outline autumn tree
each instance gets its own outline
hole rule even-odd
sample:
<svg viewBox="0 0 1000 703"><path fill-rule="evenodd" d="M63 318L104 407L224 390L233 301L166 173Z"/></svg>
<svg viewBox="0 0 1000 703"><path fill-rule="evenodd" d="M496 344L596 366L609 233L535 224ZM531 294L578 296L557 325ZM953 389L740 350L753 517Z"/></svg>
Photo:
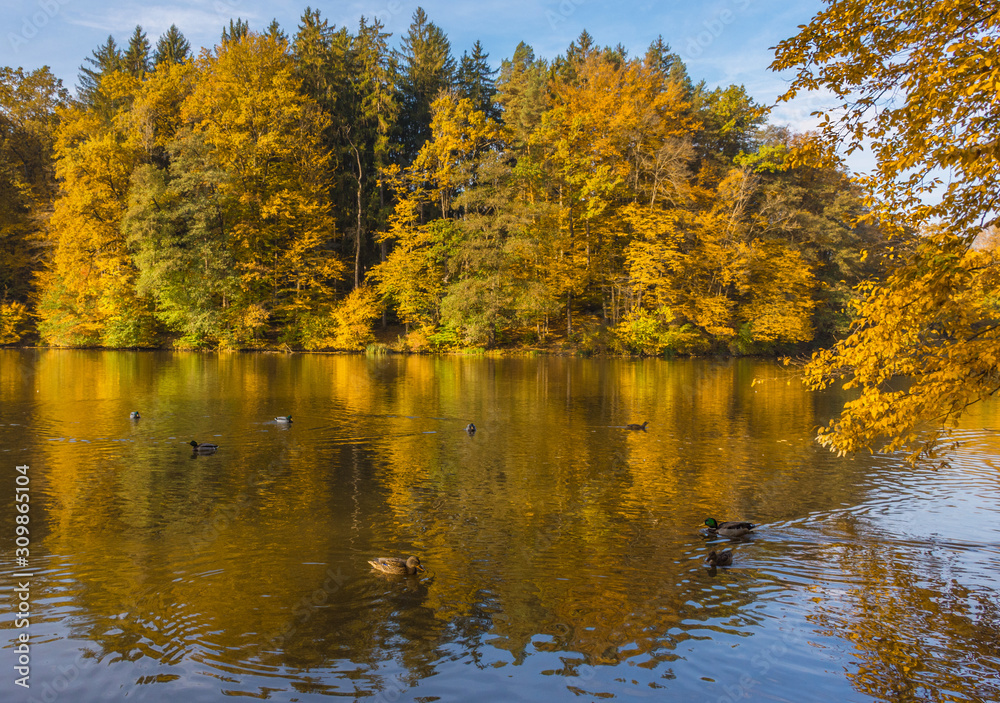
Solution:
<svg viewBox="0 0 1000 703"><path fill-rule="evenodd" d="M866 220L867 210L860 187L840 168L805 164L795 159L794 154L808 147L814 135L793 133L787 128L770 126L758 133L756 151L739 155L735 160L736 165L754 170L760 180L754 203L759 219L773 235L787 242L799 252L813 269L817 285L813 293L816 300L813 322L816 331L815 344L829 345L846 333L851 320L850 301L854 299L853 288L861 282L882 278L885 273L883 264L891 246L901 252L912 243L912 237L899 236L893 244L876 223Z"/></svg>
<svg viewBox="0 0 1000 703"><path fill-rule="evenodd" d="M997 127L1000 108L995 100L1000 48L996 40L1000 19L992 6L968 1L915 3L890 0L875 5L849 0L831 0L796 36L779 43L773 69L796 71L786 101L804 91L823 89L833 92L837 102L821 114L821 147L804 151L803 158L828 158L842 144L848 153L863 147L875 154L875 169L858 180L865 189L872 219L897 228L908 227L923 234L912 251L892 260L893 269L885 281L873 281L860 288L851 334L828 351L817 353L807 370L807 381L816 389L839 381L860 393L820 435L820 441L840 453L862 449L933 451L947 426L955 424L969 405L994 395L1000 388L997 359L1000 331L992 295L998 273L993 259L983 259L971 247L981 232L995 223L999 189Z"/></svg>
<svg viewBox="0 0 1000 703"><path fill-rule="evenodd" d="M852 283L881 274L884 257L907 253L898 242L890 253L869 211L837 169L806 162L800 155L829 151L826 143L765 126L764 113L742 87L693 84L682 61L660 37L638 58L619 46L603 48L585 31L551 62L521 43L496 75L479 41L455 64L448 39L419 7L396 52L382 23L361 18L356 33L330 23L308 7L291 39L274 21L259 35L238 19L223 29L220 44L192 59L189 44L173 25L153 50L137 26L123 51L111 36L81 68L80 102L63 108L40 131L24 130L4 113L0 213L10 266L38 272L33 293L11 282L7 296L37 303L38 330L46 343L121 346L172 344L195 347L293 346L359 348L372 339L364 327L387 308L427 343L491 345L548 337L561 325L570 344L599 342L629 353L713 350L769 354L841 332ZM51 246L35 245L42 221ZM46 128L52 149L34 150ZM48 196L31 190L39 173Z"/></svg>
<svg viewBox="0 0 1000 703"><path fill-rule="evenodd" d="M134 295L135 268L119 226L126 209L131 173L146 157L139 135L127 129L124 119L131 101L139 89L139 80L117 70L101 75L99 90L101 98L96 107L76 106L62 112L55 144L56 172L62 183L62 194L56 201L49 229L53 240L53 252L45 271L39 276L39 331L48 344L60 345L146 346L154 343L156 332L150 307Z"/></svg>
<svg viewBox="0 0 1000 703"><path fill-rule="evenodd" d="M543 60L537 59L532 48L521 41L516 48L511 59L503 61L496 84L497 92L497 100L503 111L503 119L510 133L512 142L523 156L529 141L529 137L541 121L541 117L548 106L548 64Z"/></svg>
<svg viewBox="0 0 1000 703"><path fill-rule="evenodd" d="M203 55L197 63L198 79L190 97L184 102L182 116L211 152L212 163L227 174L220 186L222 199L236 204L228 219L227 238L239 283L237 294L225 304L236 307L229 335L220 342L229 345L257 344L272 319L284 329L285 340L300 341L312 316L328 313L343 264L330 248L335 226L325 205L324 182L326 155L320 146L325 120L317 105L302 96L286 41L249 33L241 39L223 42L212 55Z"/></svg>
<svg viewBox="0 0 1000 703"><path fill-rule="evenodd" d="M231 304L240 298L240 278L236 269L236 253L229 240L230 226L236 219L238 204L227 192L227 175L214 160L203 135L187 127L169 141L170 167L162 170L151 164L140 166L132 176L129 207L122 224L139 272L136 282L136 294L157 300L157 315L167 328L181 334L180 346L196 348L230 337L230 331L238 322L239 308Z"/></svg>
<svg viewBox="0 0 1000 703"><path fill-rule="evenodd" d="M389 217L388 229L381 237L393 241L393 247L387 258L370 272L369 277L386 303L393 306L401 322L431 333L440 321L440 304L444 294L447 265L459 234L454 222L450 220L437 220L427 223L421 222L420 211L424 200L428 197L419 183L412 183L407 174L393 164L384 175L389 186L397 195L393 214Z"/></svg>
<svg viewBox="0 0 1000 703"><path fill-rule="evenodd" d="M427 231L439 235L430 247L408 249L406 254L426 257L428 248L446 256L441 272L440 321L443 329L438 338L442 342L494 346L504 334L515 328L529 326L552 307L552 300L545 292L539 230L536 226L539 206L522 201L524 172L514 168L501 125L475 106L470 98L444 92L433 104L432 137L421 150L407 174L413 183L427 183L426 197L437 199L442 217L429 225ZM389 262L405 255L399 247L389 257Z"/></svg>
<svg viewBox="0 0 1000 703"><path fill-rule="evenodd" d="M68 93L46 67L26 73L23 69L4 67L0 69L0 345L19 341L30 327L29 304L34 274L41 268L43 251L42 229L50 213L57 186L53 166L53 135L57 122L56 111L68 101Z"/></svg>
<svg viewBox="0 0 1000 703"><path fill-rule="evenodd" d="M572 332L573 296L594 295L606 312L615 282L622 272L626 235L615 213L618 207L631 199L643 163L669 151L691 134L694 124L680 86L665 79L662 74L638 61L622 62L613 51L596 49L585 32L570 48L549 85L551 103L531 137L553 187L551 196L559 205L561 213L558 241L553 243L558 254L551 267L552 285L565 301L567 334Z"/></svg>

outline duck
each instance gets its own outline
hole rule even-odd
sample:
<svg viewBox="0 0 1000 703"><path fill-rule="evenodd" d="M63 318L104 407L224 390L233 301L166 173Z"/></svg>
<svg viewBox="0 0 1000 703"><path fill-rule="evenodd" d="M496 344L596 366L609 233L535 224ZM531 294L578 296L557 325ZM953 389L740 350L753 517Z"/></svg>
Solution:
<svg viewBox="0 0 1000 703"><path fill-rule="evenodd" d="M137 411L134 411L130 412L130 419L140 419L140 413Z"/></svg>
<svg viewBox="0 0 1000 703"><path fill-rule="evenodd" d="M641 425L639 424L631 423L626 425L625 428L629 430L638 430L645 431L648 421L644 421Z"/></svg>
<svg viewBox="0 0 1000 703"><path fill-rule="evenodd" d="M719 553L713 550L708 555L707 562L710 567L725 566L730 566L733 562L733 551L730 549Z"/></svg>
<svg viewBox="0 0 1000 703"><path fill-rule="evenodd" d="M728 521L720 523L713 518L709 518L705 520L706 530L710 535L717 535L730 538L738 538L746 535L757 526L749 522L737 521Z"/></svg>
<svg viewBox="0 0 1000 703"><path fill-rule="evenodd" d="M375 569L389 574L408 575L415 575L418 571L422 572L426 570L421 566L419 558L415 556L411 556L405 559L398 557L380 557L368 562Z"/></svg>
<svg viewBox="0 0 1000 703"><path fill-rule="evenodd" d="M470 422L466 427L465 430L469 435L474 435L476 431L476 428L474 424Z"/></svg>
<svg viewBox="0 0 1000 703"><path fill-rule="evenodd" d="M194 440L188 443L192 446L194 452L201 453L214 453L219 447L219 445L210 442L200 443Z"/></svg>
<svg viewBox="0 0 1000 703"><path fill-rule="evenodd" d="M279 423L292 423L292 416L288 416L277 416L273 419Z"/></svg>

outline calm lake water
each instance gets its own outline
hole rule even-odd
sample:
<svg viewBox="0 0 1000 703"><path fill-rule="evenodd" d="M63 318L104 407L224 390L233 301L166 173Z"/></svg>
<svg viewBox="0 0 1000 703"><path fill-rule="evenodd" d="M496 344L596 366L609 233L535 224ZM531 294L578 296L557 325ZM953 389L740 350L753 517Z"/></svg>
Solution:
<svg viewBox="0 0 1000 703"><path fill-rule="evenodd" d="M978 406L957 434L962 442L949 466L911 468L896 457L836 458L813 442L813 429L837 413L842 395L806 393L791 369L760 361L659 360L164 353L0 350L0 695L2 701L219 701L230 695L277 701L528 701L634 699L701 701L1000 701L1000 405ZM28 465L30 552L24 565L16 562L18 465ZM706 516L761 523L748 542L709 541L699 531ZM368 558L418 554L427 570L417 578L374 574ZM17 686L17 634L30 637L30 690ZM17 629L18 583L30 582L30 625ZM722 546L735 548L734 566L709 570L704 557ZM221 444L213 455L194 456L187 441ZM647 432L627 431L622 425L646 420ZM290 427L271 418L291 413Z"/></svg>

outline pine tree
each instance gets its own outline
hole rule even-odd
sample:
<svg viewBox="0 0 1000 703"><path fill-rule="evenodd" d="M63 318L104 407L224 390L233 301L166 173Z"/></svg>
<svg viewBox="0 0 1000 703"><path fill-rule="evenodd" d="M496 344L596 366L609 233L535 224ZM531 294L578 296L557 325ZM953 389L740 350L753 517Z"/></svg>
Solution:
<svg viewBox="0 0 1000 703"><path fill-rule="evenodd" d="M458 70L456 83L460 95L469 99L474 109L484 113L489 119L500 120L501 112L496 100L497 89L495 83L494 77L498 71L490 69L488 61L488 54L484 51L481 42L477 40L473 47L471 56L468 52L463 53Z"/></svg>
<svg viewBox="0 0 1000 703"><path fill-rule="evenodd" d="M693 89L693 85L687 71L685 64L679 55L671 50L670 46L663 39L661 34L650 45L645 54L644 62L647 67L655 69L667 80L680 84L684 89L686 99L690 99Z"/></svg>
<svg viewBox="0 0 1000 703"><path fill-rule="evenodd" d="M130 40L129 45L122 58L122 70L137 78L142 79L145 74L151 70L150 51L150 44L141 26L137 25Z"/></svg>
<svg viewBox="0 0 1000 703"><path fill-rule="evenodd" d="M573 84L576 80L578 67L592 54L600 50L595 44L592 36L584 29L576 40L572 41L568 47L565 56L558 56L553 63L553 68L555 73L568 83Z"/></svg>
<svg viewBox="0 0 1000 703"><path fill-rule="evenodd" d="M548 104L547 84L548 80L548 64L543 60L536 60L532 47L520 42L511 59L503 62L497 82L497 101L502 108L505 122L519 148L527 145L530 135L539 124Z"/></svg>
<svg viewBox="0 0 1000 703"><path fill-rule="evenodd" d="M279 42L288 42L288 35L282 30L279 23L275 17L265 30L264 35Z"/></svg>
<svg viewBox="0 0 1000 703"><path fill-rule="evenodd" d="M451 53L450 43L443 31L429 20L422 8L418 7L414 13L408 33L402 38L402 48L399 54L401 69L400 83L402 104L400 124L400 140L403 159L406 164L411 163L424 143L430 138L431 104L442 90L450 89L454 80L456 65Z"/></svg>
<svg viewBox="0 0 1000 703"><path fill-rule="evenodd" d="M92 56L85 59L91 67L83 64L80 68L79 83L77 87L78 95L81 102L95 108L100 101L100 85L102 77L113 71L120 70L122 66L122 54L113 37L109 35L107 41L92 52Z"/></svg>
<svg viewBox="0 0 1000 703"><path fill-rule="evenodd" d="M176 25L171 25L167 32L159 38L153 57L153 63L157 66L164 63L182 63L190 57L190 44L178 29Z"/></svg>
<svg viewBox="0 0 1000 703"><path fill-rule="evenodd" d="M338 30L322 17L318 9L307 7L303 13L291 46L296 74L301 81L301 92L317 104L326 118L322 138L323 148L331 157L325 179L331 213L337 218L337 232L349 232L355 220L354 182L350 175L355 169L356 159L345 133L351 131L356 120L351 98L352 92L349 77L348 55L351 39L344 27Z"/></svg>
<svg viewBox="0 0 1000 703"><path fill-rule="evenodd" d="M379 172L389 164L389 137L399 114L398 102L395 92L395 65L388 44L390 34L383 32L384 26L377 18L370 25L363 16L359 24L359 32L351 44L352 126L344 131L354 157L353 168L356 182L355 223L355 288L361 285L362 247L365 231L384 228L387 215L384 191L378 184Z"/></svg>
<svg viewBox="0 0 1000 703"><path fill-rule="evenodd" d="M292 49L296 71L303 83L303 92L318 102L325 111L332 112L336 104L338 92L334 74L333 55L333 40L334 30L326 19L322 19L319 10L307 7L300 20L300 24L292 43Z"/></svg>
<svg viewBox="0 0 1000 703"><path fill-rule="evenodd" d="M249 31L249 26L248 22L238 17L235 21L230 20L228 28L224 27L221 37L221 42L224 44L233 41L238 41L246 37Z"/></svg>

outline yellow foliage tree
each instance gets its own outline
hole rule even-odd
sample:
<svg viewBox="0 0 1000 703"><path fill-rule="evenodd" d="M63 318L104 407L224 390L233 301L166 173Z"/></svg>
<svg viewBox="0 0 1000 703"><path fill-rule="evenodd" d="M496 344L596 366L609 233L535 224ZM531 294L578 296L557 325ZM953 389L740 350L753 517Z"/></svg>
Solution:
<svg viewBox="0 0 1000 703"><path fill-rule="evenodd" d="M40 275L39 332L48 343L58 345L147 346L155 341L155 324L149 304L134 297L135 270L120 228L132 172L146 155L134 132L121 129L127 105L140 87L136 78L113 72L102 80L101 92L120 109L109 124L95 112L78 107L62 110L55 144L56 170L63 192L57 200L48 228L56 246L49 267Z"/></svg>
<svg viewBox="0 0 1000 703"><path fill-rule="evenodd" d="M410 181L432 184L427 193L439 201L442 217L448 217L451 213L453 199L459 189L473 185L475 181L475 168L480 156L489 150L498 148L502 138L500 127L496 122L489 120L483 112L474 109L471 100L459 97L450 92L445 92L432 103L431 139L422 147L409 171Z"/></svg>
<svg viewBox="0 0 1000 703"><path fill-rule="evenodd" d="M453 224L444 220L437 220L429 224L420 224L421 191L416 191L408 196L404 194L402 182L395 180L400 193L388 230L383 236L396 244L384 262L369 271L369 278L384 299L393 303L402 322L430 330L437 324L446 281L446 251L452 247L457 234Z"/></svg>
<svg viewBox="0 0 1000 703"><path fill-rule="evenodd" d="M971 403L993 396L1000 388L995 349L1000 348L1000 326L992 292L997 282L997 262L970 249L981 231L996 222L1000 190L1000 105L995 98L1000 82L1000 17L992 4L967 0L915 3L908 0L828 0L826 7L794 37L779 43L773 68L798 71L785 99L807 90L828 89L838 102L822 115L820 148L806 151L804 158L827 156L843 143L849 152L867 144L876 158L876 168L859 182L866 188L872 216L884 223L913 228L923 234L914 250L891 261L895 268L884 282L863 286L850 336L815 357L807 369L807 383L818 389L839 381L861 393L820 435L821 442L841 453L860 449L909 450L911 458L934 451L946 431Z"/></svg>
<svg viewBox="0 0 1000 703"><path fill-rule="evenodd" d="M29 321L28 307L17 301L7 303L0 303L0 345L14 344L21 340Z"/></svg>
<svg viewBox="0 0 1000 703"><path fill-rule="evenodd" d="M326 199L325 165L329 156L322 146L321 135L328 122L315 103L302 96L287 43L279 37L251 34L222 43L214 53L205 51L196 62L196 83L190 96L184 102L180 114L210 148L212 161L227 174L220 184L220 197L235 205L228 228L229 244L241 282L240 293L230 303L238 309L260 309L242 328L250 335L240 334L227 343L239 345L253 344L271 315L285 330L284 341L298 341L305 329L304 318L330 310L335 298L335 286L346 266L330 249L335 227Z"/></svg>
<svg viewBox="0 0 1000 703"><path fill-rule="evenodd" d="M768 227L766 220L748 206L759 188L753 173L737 167L729 171L714 193L688 185L689 206L671 208L663 198L660 205L631 204L621 210L622 218L636 234L627 251L626 263L632 295L632 309L617 329L624 346L644 351L700 351L720 340L740 352L760 351L778 344L809 342L812 338L811 314L815 304L812 292L814 285L811 267L801 254Z"/></svg>
<svg viewBox="0 0 1000 703"><path fill-rule="evenodd" d="M615 211L640 192L655 202L658 197L684 189L674 175L685 167L689 151L684 147L696 124L682 87L642 61L624 62L608 52L587 48L550 81L551 103L529 140L529 146L541 152L544 171L551 177L550 199L559 206L558 229L551 234L548 273L548 288L566 301L568 333L572 328L571 313L572 297L589 287L610 290L621 273L621 247L628 238Z"/></svg>
<svg viewBox="0 0 1000 703"><path fill-rule="evenodd" d="M361 350L375 340L372 330L373 322L381 316L382 310L379 295L372 286L364 285L356 288L336 305L329 319L329 335L314 347L322 346L346 350Z"/></svg>

